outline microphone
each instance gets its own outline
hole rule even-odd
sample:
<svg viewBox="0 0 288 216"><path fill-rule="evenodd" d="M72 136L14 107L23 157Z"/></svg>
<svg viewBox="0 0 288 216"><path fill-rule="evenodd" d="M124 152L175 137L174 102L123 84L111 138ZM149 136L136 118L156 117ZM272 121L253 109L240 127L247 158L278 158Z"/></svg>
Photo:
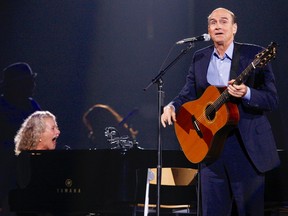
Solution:
<svg viewBox="0 0 288 216"><path fill-rule="evenodd" d="M176 43L176 44L180 44L193 42L202 41L209 41L210 39L210 35L205 33L206 34L203 34L200 36L189 38L184 39L177 42Z"/></svg>

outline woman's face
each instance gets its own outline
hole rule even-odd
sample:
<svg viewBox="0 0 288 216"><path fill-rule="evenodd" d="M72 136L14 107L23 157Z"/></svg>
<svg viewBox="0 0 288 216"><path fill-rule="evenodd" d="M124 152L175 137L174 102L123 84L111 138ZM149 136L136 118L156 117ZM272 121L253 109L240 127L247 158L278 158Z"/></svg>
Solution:
<svg viewBox="0 0 288 216"><path fill-rule="evenodd" d="M57 124L54 120L53 118L46 118L44 119L46 126L44 133L41 136L39 142L39 143L37 146L37 150L54 150L56 147L56 141L60 133L60 131L58 128Z"/></svg>

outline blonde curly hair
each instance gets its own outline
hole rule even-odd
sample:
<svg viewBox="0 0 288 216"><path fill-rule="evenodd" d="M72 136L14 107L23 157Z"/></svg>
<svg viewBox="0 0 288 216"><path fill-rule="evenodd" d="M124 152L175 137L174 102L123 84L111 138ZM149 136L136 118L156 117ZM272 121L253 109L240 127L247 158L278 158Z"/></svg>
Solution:
<svg viewBox="0 0 288 216"><path fill-rule="evenodd" d="M46 125L44 119L48 118L52 118L56 123L56 118L53 114L48 111L37 111L33 113L23 122L14 139L15 147L15 154L18 155L22 152L20 151L29 150L34 150L36 149L40 139L41 134L45 131L46 127Z"/></svg>

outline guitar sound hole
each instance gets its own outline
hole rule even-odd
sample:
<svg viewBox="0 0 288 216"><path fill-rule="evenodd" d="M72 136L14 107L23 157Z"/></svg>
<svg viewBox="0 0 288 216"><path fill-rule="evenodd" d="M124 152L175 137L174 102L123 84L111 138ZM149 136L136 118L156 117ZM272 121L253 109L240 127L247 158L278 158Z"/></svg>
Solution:
<svg viewBox="0 0 288 216"><path fill-rule="evenodd" d="M211 121L215 118L216 113L216 109L213 107L215 106L209 105L206 107L206 118Z"/></svg>

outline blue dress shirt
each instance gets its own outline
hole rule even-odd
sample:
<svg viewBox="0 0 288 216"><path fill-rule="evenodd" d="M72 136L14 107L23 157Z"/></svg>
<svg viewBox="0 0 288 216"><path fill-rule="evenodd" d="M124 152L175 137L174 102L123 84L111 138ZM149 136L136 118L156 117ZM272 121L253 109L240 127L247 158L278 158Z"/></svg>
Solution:
<svg viewBox="0 0 288 216"><path fill-rule="evenodd" d="M208 83L214 86L220 87L224 87L228 85L228 81L230 80L230 72L232 60L233 55L234 43L231 43L224 55L223 58L220 58L217 52L216 48L214 48L214 50L211 56L211 58L208 69L207 76ZM249 87L248 86L247 91L247 92L243 99L249 100L251 95Z"/></svg>

